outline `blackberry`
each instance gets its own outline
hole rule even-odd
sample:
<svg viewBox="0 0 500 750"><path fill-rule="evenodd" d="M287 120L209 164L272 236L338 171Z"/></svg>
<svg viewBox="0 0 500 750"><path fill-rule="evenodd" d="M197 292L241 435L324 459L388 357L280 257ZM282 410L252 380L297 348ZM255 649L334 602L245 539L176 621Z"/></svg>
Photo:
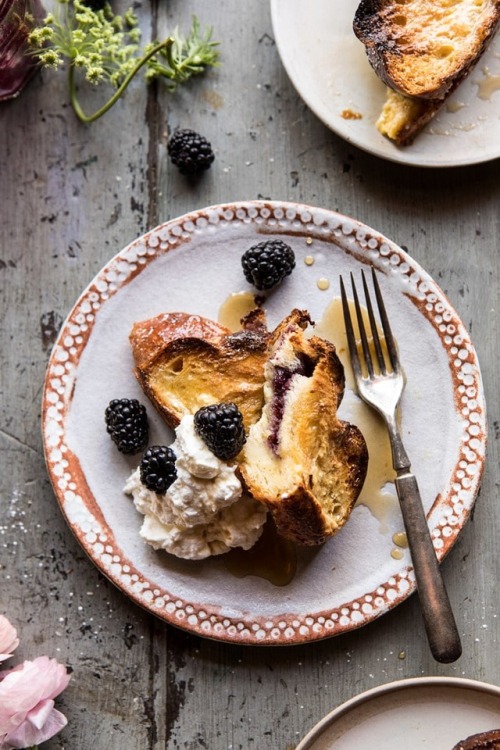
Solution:
<svg viewBox="0 0 500 750"><path fill-rule="evenodd" d="M170 447L162 446L151 446L145 453L140 464L140 477L141 481L144 486L160 495L165 494L167 490L175 480L177 476L177 472L175 464L176 456L174 452Z"/></svg>
<svg viewBox="0 0 500 750"><path fill-rule="evenodd" d="M87 7L94 11L104 10L108 4L108 0L83 0L83 4Z"/></svg>
<svg viewBox="0 0 500 750"><path fill-rule="evenodd" d="M142 450L147 444L149 432L148 420L145 408L137 399L113 399L106 408L105 416L106 429L119 451L125 454L135 454Z"/></svg>
<svg viewBox="0 0 500 750"><path fill-rule="evenodd" d="M211 451L221 460L231 460L239 453L246 441L242 415L239 409L233 402L216 404L200 408L194 416L194 423L196 431L204 441Z"/></svg>
<svg viewBox="0 0 500 750"><path fill-rule="evenodd" d="M295 256L291 247L280 239L264 241L252 247L244 253L241 260L246 280L261 291L270 289L282 281L286 276L290 275L295 266Z"/></svg>
<svg viewBox="0 0 500 750"><path fill-rule="evenodd" d="M214 159L214 154L208 140L191 129L176 130L168 142L168 153L174 165L177 166L182 174L195 174L205 170L209 169Z"/></svg>

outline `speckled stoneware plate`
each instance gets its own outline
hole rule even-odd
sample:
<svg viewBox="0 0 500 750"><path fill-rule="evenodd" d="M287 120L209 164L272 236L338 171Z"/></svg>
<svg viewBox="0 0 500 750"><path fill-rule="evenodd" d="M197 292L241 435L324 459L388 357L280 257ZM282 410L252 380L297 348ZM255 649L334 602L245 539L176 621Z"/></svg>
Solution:
<svg viewBox="0 0 500 750"><path fill-rule="evenodd" d="M368 62L364 46L353 34L352 23L359 0L310 0L306 4L300 0L271 0L272 19L275 38L283 64L298 93L313 112L334 132L363 150L392 161L427 167L446 167L479 163L500 157L500 33L493 41L475 68L411 146L399 148L379 133L375 126L385 98L385 86L378 78Z"/></svg>
<svg viewBox="0 0 500 750"><path fill-rule="evenodd" d="M255 575L241 579L229 571L223 556L202 562L186 562L150 548L138 537L142 519L123 492L124 481L140 459L119 454L104 428L104 411L111 398L134 397L146 401L135 379L128 337L133 323L167 311L182 311L217 319L222 303L234 292L250 290L243 277L239 258L251 245L266 238L283 237L294 249L298 263L293 273L264 303L272 327L295 307L309 310L313 320L324 322L339 296L339 276L372 264L377 270L408 381L402 403L402 431L424 499L436 551L441 559L453 545L472 508L482 474L486 439L485 414L481 377L474 349L459 317L438 286L401 248L357 221L326 210L291 203L246 202L203 209L168 222L131 243L105 266L79 298L64 324L49 361L43 400L43 437L49 473L62 510L73 532L98 568L129 597L164 620L204 636L248 644L296 644L342 633L366 624L407 598L415 586L409 554L403 543L395 547L395 536L402 531L402 519L391 486L377 504L363 494L344 529L321 547L299 551L297 573L289 585L277 586ZM339 415L360 425L359 400L348 385ZM151 444L172 440L172 436L150 405ZM345 359L345 344L337 340L339 355Z"/></svg>
<svg viewBox="0 0 500 750"><path fill-rule="evenodd" d="M317 724L295 750L357 750L364 747L388 750L435 748L441 750L451 750L459 742L474 734L500 728L500 687L468 679L437 677L401 680L377 687L353 698L337 708Z"/></svg>

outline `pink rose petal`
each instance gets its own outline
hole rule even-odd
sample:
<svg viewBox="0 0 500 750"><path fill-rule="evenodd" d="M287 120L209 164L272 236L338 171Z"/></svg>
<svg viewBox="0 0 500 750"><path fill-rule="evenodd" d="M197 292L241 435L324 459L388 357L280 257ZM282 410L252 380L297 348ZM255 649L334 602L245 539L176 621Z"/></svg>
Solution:
<svg viewBox="0 0 500 750"><path fill-rule="evenodd" d="M31 661L26 661L21 665L2 674L3 678L0 684L0 750L7 750L11 748L22 748L40 743L56 734L66 723L66 718L54 708L54 698L65 689L70 679L65 667L55 660L44 656Z"/></svg>
<svg viewBox="0 0 500 750"><path fill-rule="evenodd" d="M28 719L21 724L17 729L7 735L4 741L7 744L0 745L0 750L11 750L11 748L25 748L40 744L51 738L65 727L67 723L66 717L54 707L50 712L42 728L38 730Z"/></svg>

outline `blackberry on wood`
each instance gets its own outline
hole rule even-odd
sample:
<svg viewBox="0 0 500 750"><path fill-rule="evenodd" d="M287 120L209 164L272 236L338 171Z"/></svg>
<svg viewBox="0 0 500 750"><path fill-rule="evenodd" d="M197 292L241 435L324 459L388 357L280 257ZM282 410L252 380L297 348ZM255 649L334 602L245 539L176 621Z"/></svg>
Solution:
<svg viewBox="0 0 500 750"><path fill-rule="evenodd" d="M108 0L82 0L83 4L87 7L96 12L100 10L104 10L108 4Z"/></svg>
<svg viewBox="0 0 500 750"><path fill-rule="evenodd" d="M239 453L246 441L242 415L239 409L233 402L210 405L199 409L194 416L194 423L196 431L204 441L211 451L221 460L231 460Z"/></svg>
<svg viewBox="0 0 500 750"><path fill-rule="evenodd" d="M182 174L195 174L205 170L209 169L214 159L214 155L211 145L207 139L194 131L189 129L176 130L168 142L168 153L174 165L177 166Z"/></svg>
<svg viewBox="0 0 500 750"><path fill-rule="evenodd" d="M137 399L113 399L106 408L105 416L106 429L119 451L125 454L135 454L142 450L147 444L149 432L147 413L145 407Z"/></svg>
<svg viewBox="0 0 500 750"><path fill-rule="evenodd" d="M176 463L176 456L174 452L170 447L164 446L151 446L145 453L141 461L140 468L140 478L143 485L150 490L155 492L160 495L165 494L168 489L177 477Z"/></svg>
<svg viewBox="0 0 500 750"><path fill-rule="evenodd" d="M253 246L243 254L241 261L246 280L259 290L268 290L280 283L286 276L290 275L295 266L295 256L291 247L281 240L276 239L264 241Z"/></svg>

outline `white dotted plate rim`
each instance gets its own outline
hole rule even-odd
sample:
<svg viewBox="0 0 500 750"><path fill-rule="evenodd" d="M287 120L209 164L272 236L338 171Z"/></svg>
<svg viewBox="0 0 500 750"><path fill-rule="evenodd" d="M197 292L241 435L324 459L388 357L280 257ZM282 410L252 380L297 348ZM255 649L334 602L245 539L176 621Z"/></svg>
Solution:
<svg viewBox="0 0 500 750"><path fill-rule="evenodd" d="M144 577L119 548L79 465L65 442L65 418L71 402L79 360L91 335L98 309L158 256L188 241L193 233L228 222L254 224L278 234L289 233L330 240L338 247L386 274L398 274L411 291L413 301L438 333L447 355L455 387L454 396L462 403L463 429L460 456L455 469L451 492L434 504L427 516L438 558L443 559L455 542L473 507L483 473L486 442L486 415L481 375L474 347L457 313L431 277L400 247L364 224L335 212L295 203L272 201L244 201L201 209L164 223L132 242L106 264L78 299L63 325L50 357L46 375L42 409L43 444L49 475L62 512L79 542L101 572L136 603L169 623L205 637L242 644L289 645L318 640L352 630L368 623L406 599L415 589L413 570L407 566L382 585L335 609L297 616L260 617L251 614L236 618L224 616L216 607L184 600ZM64 505L70 499L85 511L86 523L77 525L68 515Z"/></svg>

